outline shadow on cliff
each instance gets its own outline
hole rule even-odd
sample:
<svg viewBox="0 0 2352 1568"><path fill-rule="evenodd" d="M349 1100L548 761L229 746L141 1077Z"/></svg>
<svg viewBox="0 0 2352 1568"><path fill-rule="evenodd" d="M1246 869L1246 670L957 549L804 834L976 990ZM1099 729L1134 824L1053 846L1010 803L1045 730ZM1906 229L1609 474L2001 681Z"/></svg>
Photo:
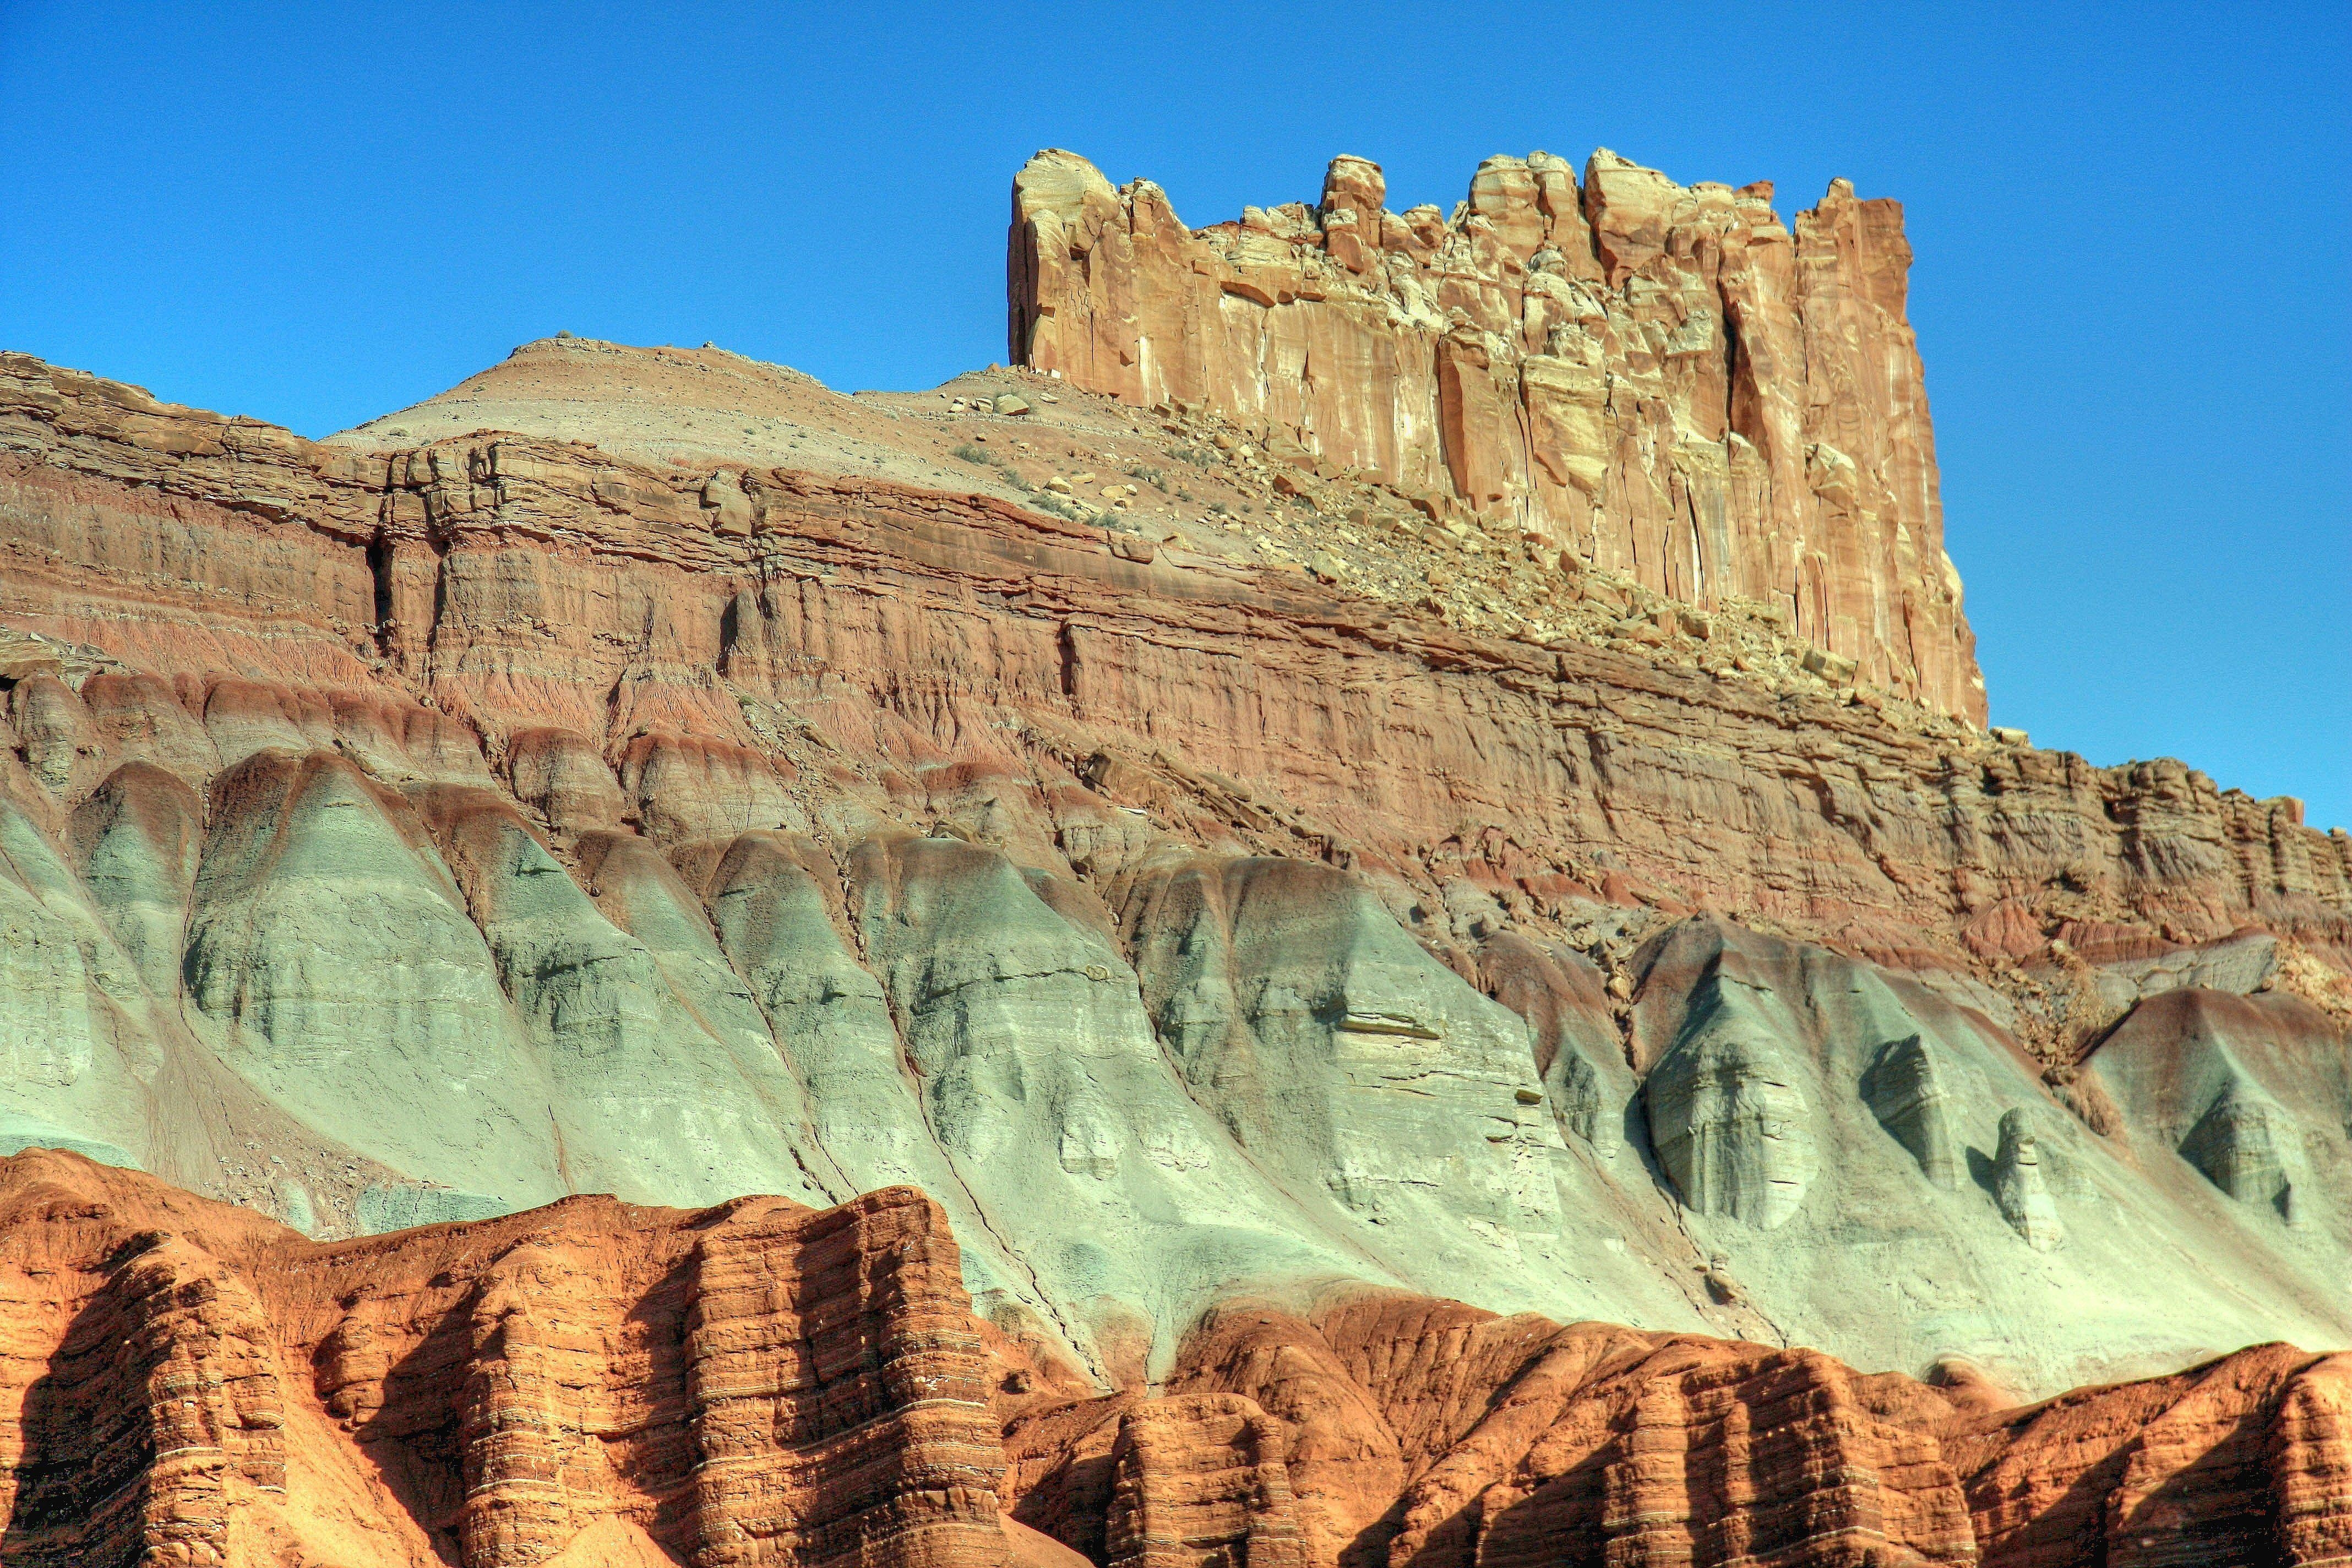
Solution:
<svg viewBox="0 0 2352 1568"><path fill-rule="evenodd" d="M2264 1436L2278 1411L2276 1391L2200 1437L2200 1449L2187 1462L2167 1458L2178 1467L2124 1511L2134 1464L2149 1444L2145 1426L2081 1474L2057 1500L2000 1542L2000 1560L2025 1563L2106 1563L2112 1552L2142 1562L2141 1552L2156 1552L2145 1560L2249 1567L2286 1561L2273 1513L2273 1480L2264 1463ZM2182 1430L2176 1421L2167 1436L2177 1442Z"/></svg>
<svg viewBox="0 0 2352 1568"><path fill-rule="evenodd" d="M350 1428L354 1445L390 1495L428 1538L436 1554L454 1568L464 1560L457 1534L457 1512L465 1493L457 1400L474 1352L469 1321L478 1286L442 1313L424 1337L383 1372L379 1407ZM322 1388L337 1373L332 1358L341 1330L323 1338L312 1356L314 1384Z"/></svg>
<svg viewBox="0 0 2352 1568"><path fill-rule="evenodd" d="M1988 1197L1997 1200L1998 1189L1995 1178L1995 1162L1992 1156L1978 1147L1972 1145L1966 1148L1965 1156L1970 1179Z"/></svg>
<svg viewBox="0 0 2352 1568"><path fill-rule="evenodd" d="M590 1430L588 1412L575 1403L612 1390L571 1388L509 1340L504 1319L487 1329L481 1319L485 1296L498 1285L498 1259L531 1240L526 1234L479 1264L480 1272L382 1374L380 1405L351 1427L353 1441L384 1486L452 1568L467 1559L462 1537L465 1500L494 1479L468 1473L468 1438L481 1449L498 1450L489 1407L526 1397L543 1387L551 1403L529 1414L524 1425L561 1445L567 1438L585 1448L602 1445L601 1468L647 1503L646 1531L674 1559L682 1563L693 1500L685 1331L692 1262L682 1258L630 1301L607 1348L635 1362L630 1383L642 1403L645 1419L618 1423L630 1436L613 1440ZM551 1526L566 1532L593 1520L565 1498ZM331 1334L313 1355L314 1375L331 1377ZM551 1403L559 1390L568 1397L562 1409Z"/></svg>
<svg viewBox="0 0 2352 1568"><path fill-rule="evenodd" d="M1411 1490L1343 1551L1339 1568L1457 1568L1465 1563L1544 1564L1546 1568L1599 1568L1611 1560L1604 1528L1608 1466L1624 1457L1614 1443L1601 1447L1566 1473L1549 1479L1501 1509L1489 1511L1487 1489L1482 1486L1465 1505L1426 1529L1420 1544L1403 1563L1391 1563L1392 1542L1404 1530ZM1694 1484L1688 1500L1695 1519L1707 1501Z"/></svg>
<svg viewBox="0 0 2352 1568"><path fill-rule="evenodd" d="M118 1282L121 1269L152 1239L142 1236L119 1244L101 1265L116 1277L91 1296L68 1323L44 1373L26 1388L19 1420L25 1447L7 1475L7 1514L0 1531L0 1561L12 1568L131 1568L143 1558L141 1524L150 1506L155 1447L149 1422L150 1397L144 1386L131 1387L132 1344L126 1335Z"/></svg>

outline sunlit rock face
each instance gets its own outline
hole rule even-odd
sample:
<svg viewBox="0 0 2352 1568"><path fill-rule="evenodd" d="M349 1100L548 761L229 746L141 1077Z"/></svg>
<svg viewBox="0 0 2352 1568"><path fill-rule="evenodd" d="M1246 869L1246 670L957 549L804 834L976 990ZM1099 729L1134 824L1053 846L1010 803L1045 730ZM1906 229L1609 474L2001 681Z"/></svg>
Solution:
<svg viewBox="0 0 2352 1568"><path fill-rule="evenodd" d="M2168 763L2101 771L1887 699L1881 709L1587 645L1478 637L1298 573L1170 551L1140 562L1127 533L975 492L745 464L645 464L547 432L321 446L12 357L0 363L0 1149L74 1149L338 1241L433 1223L472 1225L583 1193L647 1205L711 1205L757 1193L825 1210L887 1187L919 1188L957 1237L956 1273L986 1330L1101 1391L1166 1381L1207 1318L1246 1298L1294 1308L1343 1285L1666 1333L1805 1344L1865 1370L1969 1365L2023 1394L2165 1371L2263 1341L2344 1342L2348 1100L2329 978L2352 935L2346 844ZM1087 1457L1144 1502L1165 1495L1155 1455L1204 1456L1203 1535L1287 1552L1292 1527L1245 1504L1276 1436L1240 1406L1208 1404ZM1139 438L1127 406L1031 376L1032 411L971 432L1083 454ZM1352 1541L1400 1496L1396 1478L1368 1516L1294 1484L1297 1540ZM608 346L531 355L634 374L651 355ZM1831 1387L1796 1363L1754 1373L1769 1389ZM928 416L855 408L875 440Z"/></svg>
<svg viewBox="0 0 2352 1568"><path fill-rule="evenodd" d="M696 1209L636 1207L599 1196L332 1243L71 1153L34 1149L0 1160L0 1282L38 1309L14 1316L0 1376L0 1491L16 1556L31 1563L316 1563L363 1568L814 1564L816 1568L1341 1567L1369 1545L1411 1561L1660 1564L1711 1561L1727 1540L1747 1559L1795 1563L2327 1563L2352 1521L2352 1358L2263 1344L2170 1376L2110 1384L2020 1407L1979 1370L1953 1363L1928 1379L1861 1372L1815 1350L1482 1310L1404 1291L1337 1283L1290 1307L1240 1296L1203 1317L1152 1382L1109 1387L977 1313L945 1209L903 1185L818 1208L761 1196Z"/></svg>
<svg viewBox="0 0 2352 1568"><path fill-rule="evenodd" d="M1486 159L1451 218L1433 205L1390 213L1381 169L1360 157L1333 161L1318 203L1247 208L1240 220L1192 230L1148 179L1118 189L1077 154L1043 151L1015 176L1009 266L1011 351L1016 361L1135 405L1205 405L1334 468L1363 470L1467 511L1517 520L1599 567L1635 572L1654 589L1703 608L1733 595L1779 604L1807 639L1931 706L1982 721L1985 698L1956 572L1944 552L1937 472L1920 360L1905 314L1911 255L1898 202L1860 199L1843 179L1790 223L1773 209L1771 184L1683 185L1601 149L1581 169L1547 153Z"/></svg>

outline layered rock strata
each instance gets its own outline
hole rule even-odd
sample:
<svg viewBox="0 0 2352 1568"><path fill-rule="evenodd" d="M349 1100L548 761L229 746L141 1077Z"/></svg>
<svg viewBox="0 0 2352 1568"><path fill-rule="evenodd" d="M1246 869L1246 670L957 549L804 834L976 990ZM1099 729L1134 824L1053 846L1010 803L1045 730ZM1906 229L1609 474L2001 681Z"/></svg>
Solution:
<svg viewBox="0 0 2352 1568"><path fill-rule="evenodd" d="M1401 1297L1339 1297L1303 1312L1236 1304L1201 1326L1162 1397L1034 1402L1006 1429L1013 1513L1103 1557L1090 1532L1107 1513L1113 1541L1127 1540L1134 1498L1164 1498L1160 1561L1365 1563L1448 1568L1522 1563L1848 1565L2329 1563L2350 1540L2345 1477L2348 1385L2342 1360L2264 1345L2173 1377L2087 1390L2019 1409L1964 1365L1942 1369L1934 1382L1860 1374L1816 1352L1479 1313L1456 1305Z"/></svg>
<svg viewBox="0 0 2352 1568"><path fill-rule="evenodd" d="M769 468L648 468L586 445L500 432L403 451L320 445L12 358L0 425L0 600L8 642L0 1137L141 1167L326 1237L493 1215L582 1191L686 1205L770 1191L817 1207L914 1184L949 1214L982 1315L1114 1386L1163 1374L1196 1317L1239 1288L1343 1277L1501 1308L1818 1346L1862 1365L1915 1370L1965 1353L2030 1391L2170 1367L2264 1338L2342 1344L2348 1179L2342 1035L2324 979L2348 966L2347 842L2168 763L2111 770L1800 689L1783 693L1602 647L1480 638L1299 577L1169 551L1139 562L1105 531L986 497ZM2063 1247L2036 1253L2001 1205L2000 1122L2025 1106Z"/></svg>
<svg viewBox="0 0 2352 1568"><path fill-rule="evenodd" d="M1927 1381L1860 1373L1816 1352L1480 1312L1456 1303L1355 1289L1286 1307L1233 1302L1197 1326L1160 1388L1090 1389L1070 1366L1013 1345L971 1313L942 1211L904 1188L819 1212L766 1197L688 1212L580 1198L509 1217L329 1244L73 1154L30 1152L0 1161L0 1264L12 1304L0 1356L0 1546L11 1563L506 1568L812 1563L880 1568L1339 1567L1342 1564L1772 1564L1786 1568L2191 1563L2219 1567L2338 1563L2352 1543L2352 1367L2280 1344L2260 1346L2181 1373L2016 1407L1963 1366Z"/></svg>
<svg viewBox="0 0 2352 1568"><path fill-rule="evenodd" d="M987 1352L957 1279L957 1251L938 1208L903 1188L820 1213L762 1198L700 1213L640 1209L593 1198L483 1225L413 1231L363 1243L317 1245L268 1222L70 1155L31 1152L0 1163L0 1253L12 1302L0 1403L0 1511L10 1563L431 1564L509 1568L548 1563L993 1565L1010 1561L996 1500L1003 1471Z"/></svg>
<svg viewBox="0 0 2352 1568"><path fill-rule="evenodd" d="M1149 180L1117 188L1076 153L1042 152L1015 177L1008 273L1013 359L1131 403L1206 405L1258 427L1262 442L1474 512L1505 514L1591 565L1627 572L1655 591L1703 608L1747 598L1784 610L1802 637L1896 691L1981 724L1986 703L1956 571L1944 551L1937 467L1920 361L1906 311L1910 252L1896 202L1860 199L1843 180L1790 225L1773 209L1771 184L1683 186L1603 149L1582 170L1547 153L1487 159L1450 217L1433 205L1390 213L1381 170L1359 157L1333 161L1318 203L1246 209L1240 221L1192 230Z"/></svg>

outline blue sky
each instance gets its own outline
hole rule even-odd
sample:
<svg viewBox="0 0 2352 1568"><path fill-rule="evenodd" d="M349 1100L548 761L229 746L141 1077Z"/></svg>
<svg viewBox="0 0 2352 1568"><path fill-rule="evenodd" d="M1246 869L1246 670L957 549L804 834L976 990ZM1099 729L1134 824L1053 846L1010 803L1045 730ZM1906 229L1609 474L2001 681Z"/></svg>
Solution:
<svg viewBox="0 0 2352 1568"><path fill-rule="evenodd" d="M635 342L715 341L847 388L921 386L1004 355L1001 260L1010 174L1040 145L1078 149L1117 180L1149 174L1194 225L1316 193L1328 157L1345 150L1383 163L1393 205L1458 200L1479 157L1540 147L1576 159L1602 144L1684 179L1776 180L1783 213L1811 202L1834 174L1905 203L1916 258L1912 299L1937 428L1950 549L1965 577L1996 720L2104 763L2171 753L2251 794L2304 795L2317 824L2352 826L2352 513L2345 501L2352 356L2344 165L2352 148L2352 7L2331 6L1328 5L144 6L0 0L0 344L318 436L417 399L557 329Z"/></svg>

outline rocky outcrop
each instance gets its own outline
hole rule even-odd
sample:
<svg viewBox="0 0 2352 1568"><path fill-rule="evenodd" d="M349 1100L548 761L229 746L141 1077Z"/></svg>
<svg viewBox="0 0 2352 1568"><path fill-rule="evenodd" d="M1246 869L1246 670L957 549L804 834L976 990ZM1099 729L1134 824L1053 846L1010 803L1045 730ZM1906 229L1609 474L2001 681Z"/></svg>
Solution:
<svg viewBox="0 0 2352 1568"><path fill-rule="evenodd" d="M1113 1486L1105 1523L1105 1553L1111 1568L1307 1568L1287 1474L1288 1431L1246 1397L1207 1393L1142 1402L1121 1416L1112 1457Z"/></svg>
<svg viewBox="0 0 2352 1568"><path fill-rule="evenodd" d="M1983 1563L1990 1568L2032 1568L2094 1562L2118 1564L2322 1564L2340 1560L2352 1541L2352 1494L2344 1488L2348 1388L2342 1356L2316 1358L2288 1346L2266 1344L2168 1378L2084 1390L2027 1409L1970 1414L1945 1425L1942 1443L1969 1500Z"/></svg>
<svg viewBox="0 0 2352 1568"><path fill-rule="evenodd" d="M1094 524L977 494L751 467L652 468L587 445L500 432L396 451L318 444L11 358L0 425L0 610L12 622L0 784L2 1148L69 1147L246 1204L323 1237L499 1215L579 1191L688 1205L769 1191L818 1207L912 1184L950 1215L977 1310L999 1331L1118 1386L1164 1373L1195 1318L1239 1288L1343 1278L1496 1308L1820 1346L1859 1365L1919 1368L1962 1354L2027 1391L2172 1367L2263 1338L2341 1343L2345 1136L2322 976L2349 951L2345 842L2166 763L2108 771L1979 734L1913 706L1706 674L1602 645L1486 638L1300 575L1169 549L1141 563ZM2023 1248L1995 1191L2000 1119L2028 1106L2063 1249ZM1039 393L1017 438L1135 439L1128 411L1070 388ZM2147 1029L2186 1007L2212 1038L2147 1054ZM2178 1259L2151 1295L2149 1239Z"/></svg>
<svg viewBox="0 0 2352 1568"><path fill-rule="evenodd" d="M515 1568L547 1563L840 1563L994 1568L1009 1560L996 1499L1003 1470L987 1349L958 1279L958 1251L937 1208L904 1188L821 1212L767 1198L694 1214L582 1199L511 1219L322 1247L265 1221L69 1155L34 1152L0 1163L0 1255L12 1302L0 1415L0 1519L11 1563L288 1563Z"/></svg>
<svg viewBox="0 0 2352 1568"><path fill-rule="evenodd" d="M1773 1049L1759 1042L1722 1035L1678 1042L1644 1080L1644 1103L1653 1145L1686 1207L1704 1214L1731 1216L1767 1230L1776 1227L1796 1212L1815 1173L1819 1159L1805 1100Z"/></svg>
<svg viewBox="0 0 2352 1568"><path fill-rule="evenodd" d="M1002 1456L987 1400L993 1380L959 1280L958 1252L937 1207L901 1189L818 1215L773 1209L751 1221L713 1228L696 1244L684 1329L695 1497L686 1531L695 1568L732 1568L774 1563L946 1568L1002 1563L1006 1553L997 1520Z"/></svg>
<svg viewBox="0 0 2352 1568"><path fill-rule="evenodd" d="M1308 1563L1470 1564L2075 1564L2095 1563L2325 1563L2342 1549L2347 1512L2335 1485L2344 1458L2342 1360L2264 1345L2173 1377L2087 1390L2019 1409L1962 1366L1924 1384L1897 1375L1864 1376L1812 1352L1481 1314L1451 1303L1373 1296L1330 1301L1299 1315L1271 1307L1234 1307L1202 1327L1170 1385L1176 1392L1071 1422L1092 1405L1045 1404L1007 1430L1020 1512L1084 1540L1069 1503L1092 1493L1074 1458L1116 1425L1119 1500L1149 1480L1185 1506L1160 1515L1195 1548L1237 1562L1266 1537L1287 1543L1294 1516Z"/></svg>
<svg viewBox="0 0 2352 1568"><path fill-rule="evenodd" d="M2273 994L2241 996L2198 989L2167 991L2132 1010L2088 1058L2101 1092L2118 1107L2118 1118L2142 1131L2162 1166L2191 1168L2259 1225L2294 1226L2312 1217L2315 1172L2299 1125L2284 1106L2308 1097L2352 1106L2352 1067L2339 1052L2312 1051L2302 1041L2320 1026L2299 998Z"/></svg>
<svg viewBox="0 0 2352 1568"><path fill-rule="evenodd" d="M2053 1251L2064 1244L2064 1229L2045 1176L2031 1114L2020 1107L2003 1113L2000 1125L2000 1140L1993 1163L1993 1193L2003 1217L2028 1245L2040 1253Z"/></svg>
<svg viewBox="0 0 2352 1568"><path fill-rule="evenodd" d="M1079 1563L1337 1568L1342 1563L1849 1564L2328 1563L2352 1542L2352 1391L2344 1360L2267 1344L2174 1376L2088 1389L2018 1409L1969 1368L1867 1376L1816 1352L1479 1311L1454 1302L1349 1288L1293 1309L1232 1301L1200 1321L1160 1387L1105 1393L973 1316L943 1212L906 1188L818 1212L770 1197L683 1212L579 1198L507 1217L330 1245L72 1154L30 1152L0 1162L0 1275L12 1307L0 1354L0 1543L12 1563L334 1563L348 1568L813 1563L877 1568L1076 1568Z"/></svg>
<svg viewBox="0 0 2352 1568"><path fill-rule="evenodd" d="M1918 1035L1888 1043L1878 1054L1862 1085L1864 1096L1880 1124L1912 1154L1929 1181L1947 1190L1957 1188L1962 1163L1951 1130L1951 1095L1935 1061Z"/></svg>
<svg viewBox="0 0 2352 1568"><path fill-rule="evenodd" d="M1205 404L1255 427L1268 452L1369 474L1444 505L1507 515L1591 565L1631 572L1648 586L1702 609L1745 598L1775 607L1818 648L1928 706L1983 722L1986 703L1955 570L1944 552L1936 461L1919 358L1905 313L1910 258L1898 203L1860 199L1843 180L1790 226L1773 210L1771 184L1683 186L1603 149L1582 170L1547 153L1487 159L1450 218L1431 205L1389 213L1381 169L1359 157L1333 161L1318 204L1246 209L1240 221L1191 230L1149 180L1118 189L1076 153L1044 151L1015 176L1008 278L1013 359L1138 405Z"/></svg>
<svg viewBox="0 0 2352 1568"><path fill-rule="evenodd" d="M8 1258L12 1287L47 1275L51 1288L38 1295L11 1290L11 1314L42 1313L46 1321L21 1321L10 1349L9 1402L16 1418L0 1430L0 1506L12 1563L105 1565L152 1562L216 1563L227 1560L233 1510L241 1505L287 1490L284 1391L269 1324L249 1292L231 1271L176 1237L148 1232L117 1237L111 1256L61 1258L14 1234ZM44 1264L70 1269L61 1281Z"/></svg>

